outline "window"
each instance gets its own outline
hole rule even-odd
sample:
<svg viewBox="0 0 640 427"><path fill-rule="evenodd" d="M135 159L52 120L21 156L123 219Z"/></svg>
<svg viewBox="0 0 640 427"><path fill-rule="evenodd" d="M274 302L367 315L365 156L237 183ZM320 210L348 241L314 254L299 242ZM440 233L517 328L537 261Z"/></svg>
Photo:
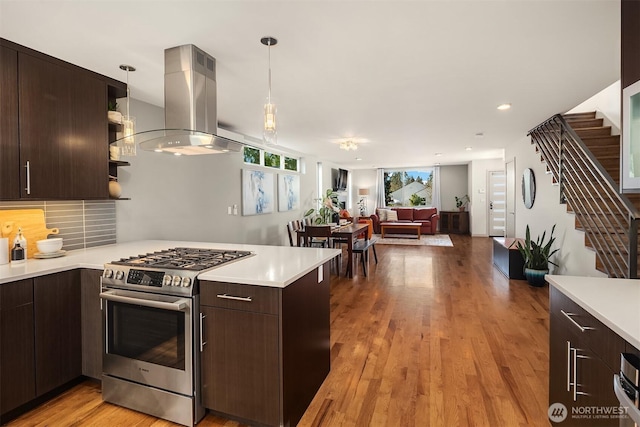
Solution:
<svg viewBox="0 0 640 427"><path fill-rule="evenodd" d="M267 152L261 149L248 146L243 147L243 159L245 164L258 165L283 170L298 172L299 168L300 158L287 157L287 156L280 154Z"/></svg>
<svg viewBox="0 0 640 427"><path fill-rule="evenodd" d="M245 163L254 164L260 164L260 149L245 146L243 151L244 157L244 161Z"/></svg>
<svg viewBox="0 0 640 427"><path fill-rule="evenodd" d="M385 170L384 177L385 201L387 206L431 206L433 195L433 170L429 168L424 169L406 170Z"/></svg>
<svg viewBox="0 0 640 427"><path fill-rule="evenodd" d="M284 156L284 169L287 170L294 171L298 171L298 159L296 158L292 158Z"/></svg>
<svg viewBox="0 0 640 427"><path fill-rule="evenodd" d="M264 152L264 166L280 169L281 161L281 156L278 154Z"/></svg>

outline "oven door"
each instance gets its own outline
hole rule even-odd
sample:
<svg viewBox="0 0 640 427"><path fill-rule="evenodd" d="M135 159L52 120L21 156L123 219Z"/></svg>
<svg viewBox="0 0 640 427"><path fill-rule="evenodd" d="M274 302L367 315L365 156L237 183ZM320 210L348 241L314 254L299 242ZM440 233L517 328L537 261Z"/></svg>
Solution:
<svg viewBox="0 0 640 427"><path fill-rule="evenodd" d="M189 396L193 396L194 391L193 374L193 335L192 331L193 299L116 289L103 289L100 296L103 301L103 327L104 337L103 374Z"/></svg>

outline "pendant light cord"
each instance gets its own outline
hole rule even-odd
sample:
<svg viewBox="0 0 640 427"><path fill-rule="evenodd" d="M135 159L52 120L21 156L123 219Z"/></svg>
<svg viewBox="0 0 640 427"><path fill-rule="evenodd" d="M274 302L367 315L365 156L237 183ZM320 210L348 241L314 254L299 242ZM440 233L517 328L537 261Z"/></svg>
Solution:
<svg viewBox="0 0 640 427"><path fill-rule="evenodd" d="M269 88L268 99L269 97L268 103L271 104L271 61L270 54L271 44L271 40L269 40L268 43L268 57L269 71L268 75L269 81Z"/></svg>

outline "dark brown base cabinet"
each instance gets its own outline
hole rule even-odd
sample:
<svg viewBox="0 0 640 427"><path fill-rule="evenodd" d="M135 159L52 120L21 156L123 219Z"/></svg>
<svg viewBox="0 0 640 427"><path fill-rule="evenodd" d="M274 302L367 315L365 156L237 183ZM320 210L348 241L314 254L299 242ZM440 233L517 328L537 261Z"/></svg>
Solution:
<svg viewBox="0 0 640 427"><path fill-rule="evenodd" d="M36 397L34 362L34 315L33 292L33 279L29 279L0 285L0 412L4 414L28 402Z"/></svg>
<svg viewBox="0 0 640 427"><path fill-rule="evenodd" d="M204 407L223 416L247 422L252 425L296 425L300 419L330 370L329 263L322 266L324 280L318 282L319 274L317 268L283 289L279 288L214 282L201 282L201 311L204 316L203 335L206 343L202 355L202 393ZM246 300L228 299L229 295Z"/></svg>
<svg viewBox="0 0 640 427"><path fill-rule="evenodd" d="M466 211L442 211L438 213L440 217L439 222L439 231L442 233L465 234L469 234L469 213Z"/></svg>
<svg viewBox="0 0 640 427"><path fill-rule="evenodd" d="M80 305L80 270L73 270L0 285L0 414L2 423L24 411L30 409L32 403L40 398L47 398L49 393L53 393L81 376L81 328Z"/></svg>
<svg viewBox="0 0 640 427"><path fill-rule="evenodd" d="M556 425L582 427L585 426L610 427L619 426L619 418L607 418L589 414L590 408L619 408L620 404L613 391L613 374L619 370L620 354L625 350L625 341L607 327L554 287L550 285L550 331L549 406L559 402L566 407L567 417ZM569 317L579 325L590 329L581 330ZM552 426L556 424L552 418Z"/></svg>

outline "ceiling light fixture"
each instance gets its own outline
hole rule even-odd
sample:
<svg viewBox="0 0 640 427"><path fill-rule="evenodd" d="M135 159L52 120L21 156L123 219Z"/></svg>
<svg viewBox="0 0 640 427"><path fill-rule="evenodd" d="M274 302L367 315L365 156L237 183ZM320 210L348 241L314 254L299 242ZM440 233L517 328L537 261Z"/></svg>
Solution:
<svg viewBox="0 0 640 427"><path fill-rule="evenodd" d="M442 156L442 153L438 152L434 154L434 155L438 157Z"/></svg>
<svg viewBox="0 0 640 427"><path fill-rule="evenodd" d="M471 151L472 149L472 147L470 146L468 146L466 147L465 148L466 151Z"/></svg>
<svg viewBox="0 0 640 427"><path fill-rule="evenodd" d="M346 140L340 141L340 148L347 151L353 150L357 150L358 146L356 141L350 139Z"/></svg>
<svg viewBox="0 0 640 427"><path fill-rule="evenodd" d="M268 79L268 95L266 104L264 106L264 119L263 140L266 145L273 145L277 144L276 113L276 106L272 103L271 96L271 67L270 52L271 46L277 45L277 39L269 36L261 38L261 43L268 46L268 62L269 66Z"/></svg>
<svg viewBox="0 0 640 427"><path fill-rule="evenodd" d="M509 103L506 103L498 105L497 109L502 111L507 110L511 108L511 104Z"/></svg>
<svg viewBox="0 0 640 427"><path fill-rule="evenodd" d="M126 76L127 92L126 105L127 103L126 114L122 119L123 131L123 145L120 147L121 155L126 156L136 156L136 147L134 133L135 135L135 118L130 116L130 93L128 76L129 78L129 71L134 72L137 70L132 66L123 64L118 67L127 72Z"/></svg>

